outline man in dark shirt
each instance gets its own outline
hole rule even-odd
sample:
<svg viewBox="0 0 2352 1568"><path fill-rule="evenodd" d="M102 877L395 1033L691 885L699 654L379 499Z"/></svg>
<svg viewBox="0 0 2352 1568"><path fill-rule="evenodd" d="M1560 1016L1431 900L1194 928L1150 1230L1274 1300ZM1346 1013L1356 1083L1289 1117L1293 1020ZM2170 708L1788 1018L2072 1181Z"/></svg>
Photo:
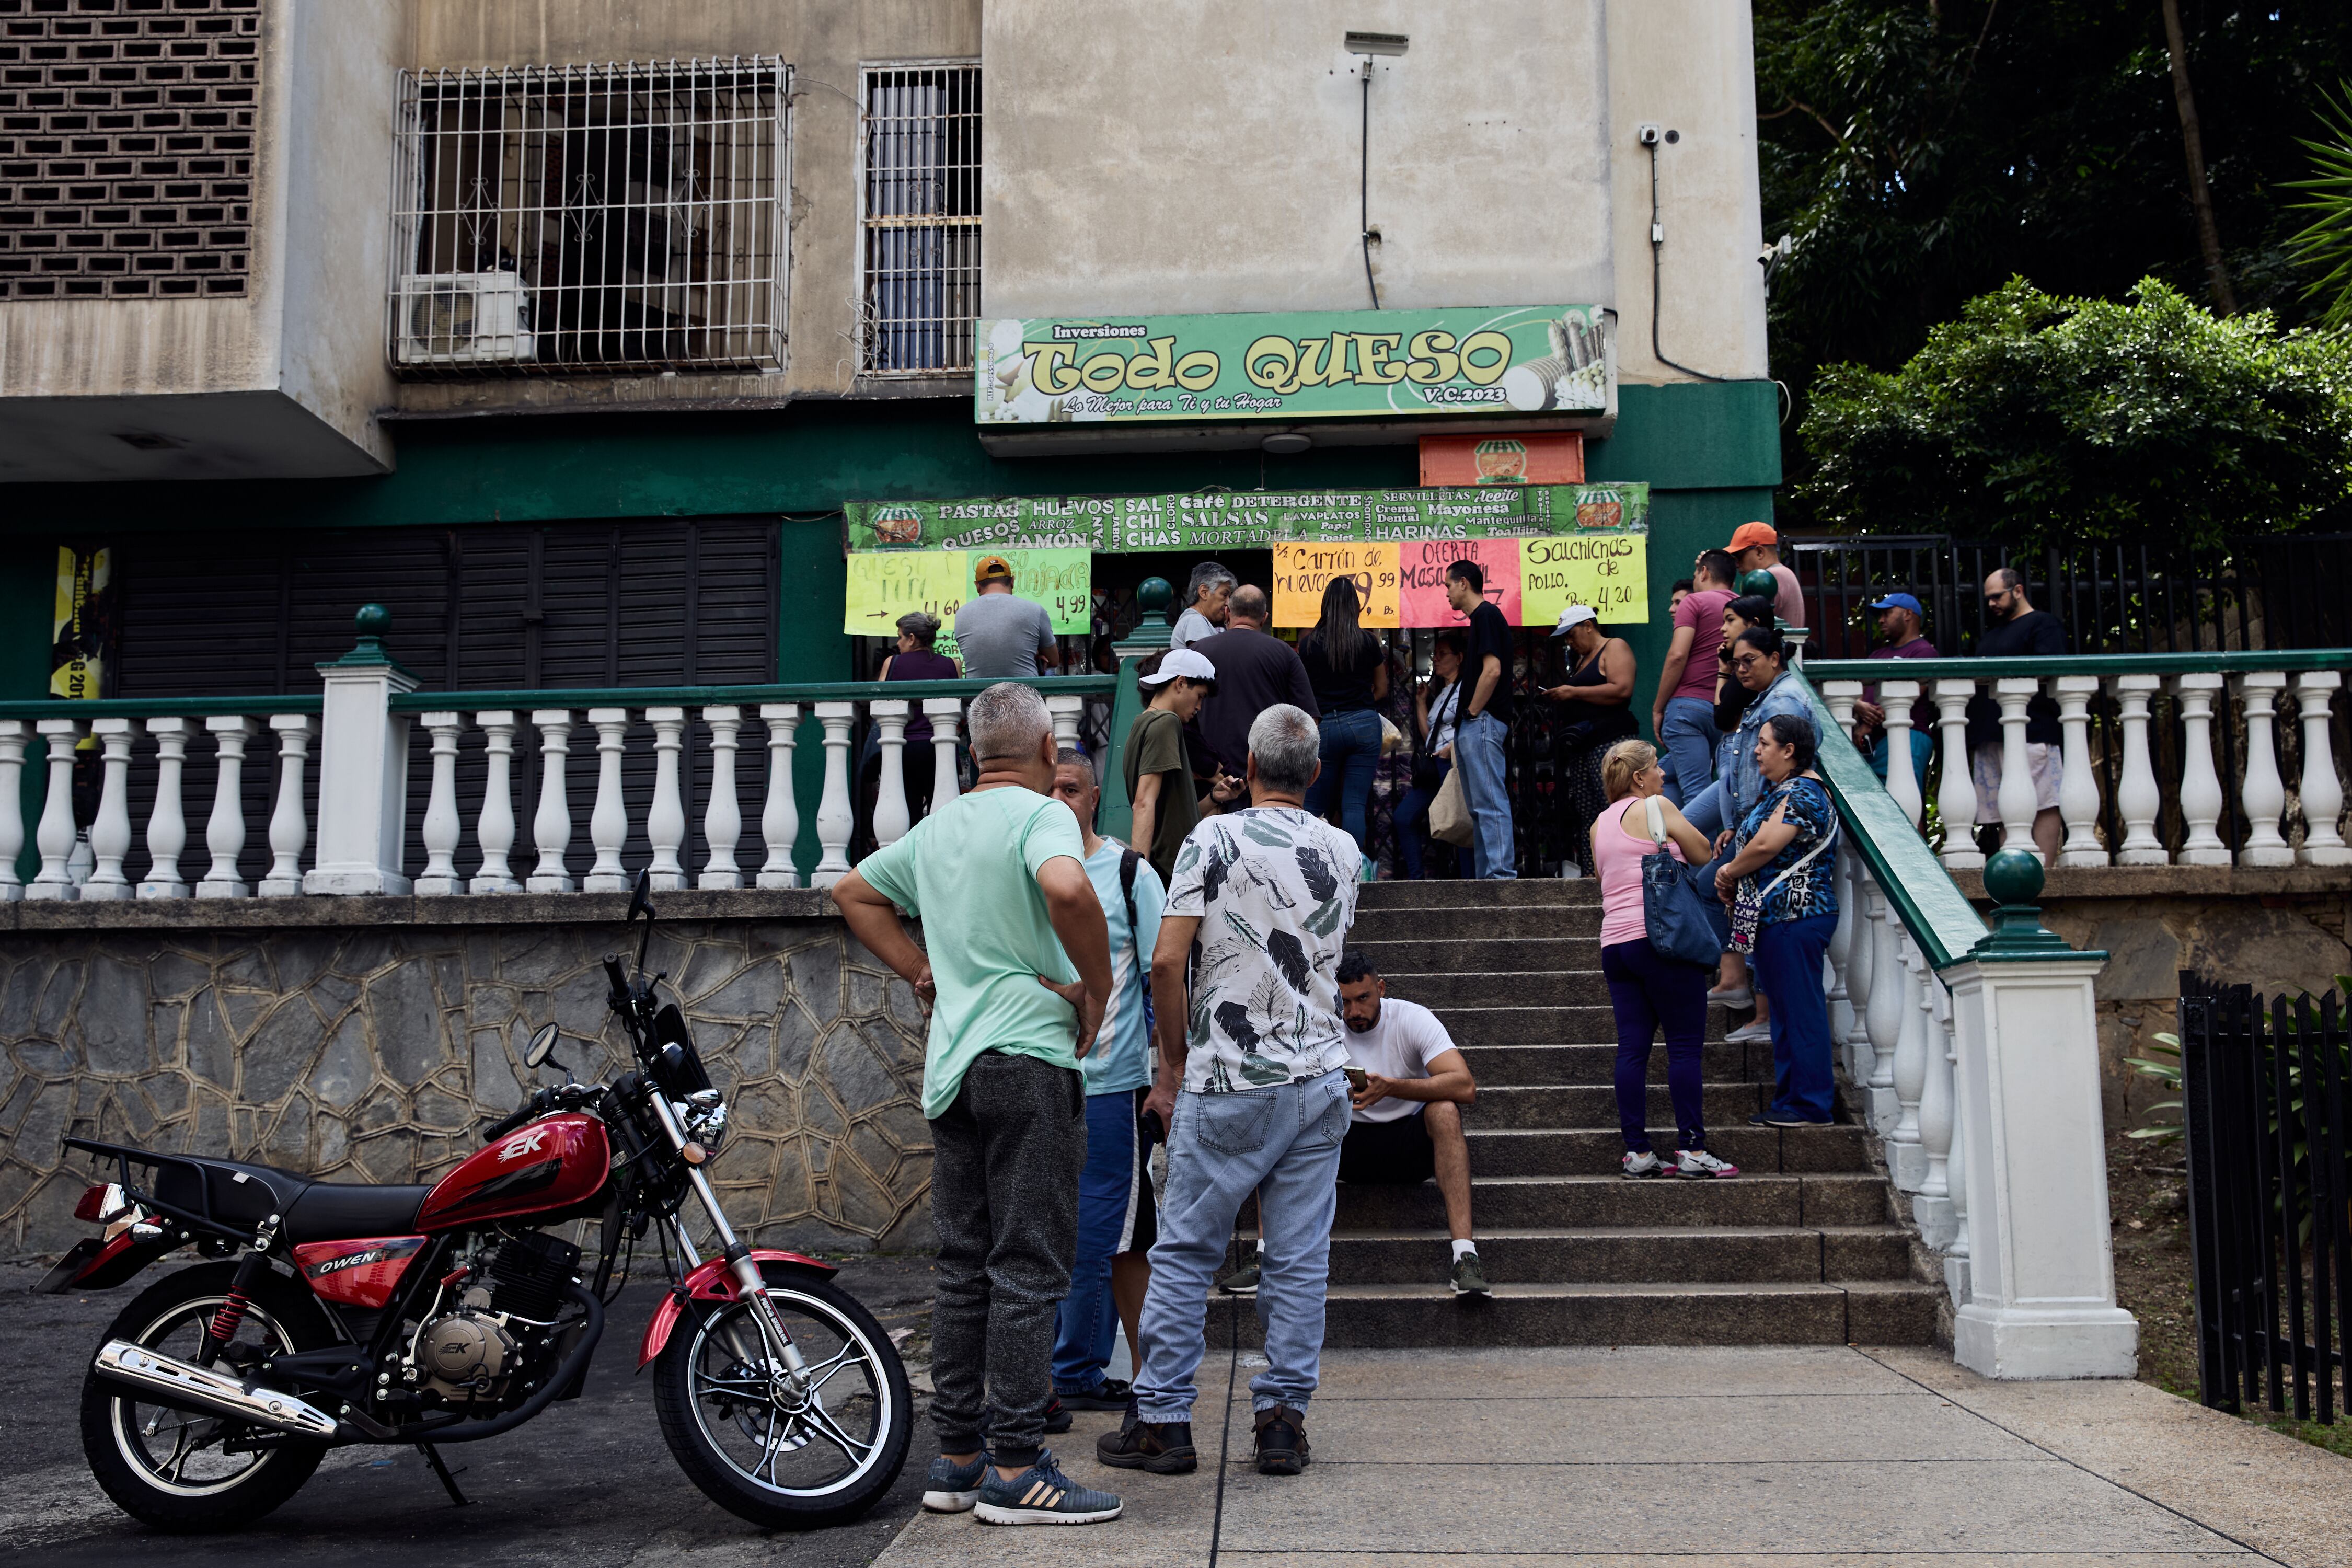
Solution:
<svg viewBox="0 0 2352 1568"><path fill-rule="evenodd" d="M1907 593L1893 593L1864 606L1876 615L1881 643L1867 655L1872 659L1938 658L1936 646L1923 636L1924 610L1918 598ZM1888 750L1885 710L1878 701L1879 690L1874 682L1865 686L1856 708L1855 742L1870 756L1873 770L1883 782L1888 774ZM1911 707L1912 777L1924 787L1935 739L1935 709L1924 690Z"/></svg>
<svg viewBox="0 0 2352 1568"><path fill-rule="evenodd" d="M1491 879L1516 879L1516 858L1504 746L1511 714L1511 684L1514 652L1509 626L1498 607L1485 597L1483 568L1474 560L1454 561L1446 570L1448 604L1467 618L1467 647L1460 676L1466 689L1454 743L1455 763L1475 828L1471 852L1474 878Z"/></svg>
<svg viewBox="0 0 2352 1568"><path fill-rule="evenodd" d="M1292 646L1265 630L1269 616L1268 595L1262 588L1245 584L1234 589L1225 606L1226 628L1191 646L1214 667L1217 685L1198 716L1198 729L1203 744L1227 773L1239 778L1246 772L1248 728L1259 713L1276 704L1288 703L1313 716L1318 714L1305 669Z"/></svg>
<svg viewBox="0 0 2352 1568"><path fill-rule="evenodd" d="M1985 579L1984 593L1990 624L1978 638L1975 652L1980 658L2063 657L2067 651L2064 631L2057 617L2031 605L2020 573L2003 566ZM2026 750L2036 798L2032 837L2047 865L2055 865L2063 830L2057 805L2062 775L2062 732L2057 704L2047 695L2036 695L2027 708ZM1969 702L1967 735L1978 802L1976 820L1979 826L2001 822L1998 798L2004 771L2003 738L2000 705L1993 697L1981 691Z"/></svg>

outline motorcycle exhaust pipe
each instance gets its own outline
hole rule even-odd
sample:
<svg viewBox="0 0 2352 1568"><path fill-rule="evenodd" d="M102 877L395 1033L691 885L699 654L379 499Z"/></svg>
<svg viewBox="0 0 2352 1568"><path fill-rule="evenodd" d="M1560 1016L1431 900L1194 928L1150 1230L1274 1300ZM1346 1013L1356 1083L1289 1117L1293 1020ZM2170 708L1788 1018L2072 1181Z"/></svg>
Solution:
<svg viewBox="0 0 2352 1568"><path fill-rule="evenodd" d="M121 1340L109 1340L99 1351L92 1368L99 1375L140 1390L167 1396L166 1402L296 1436L320 1440L333 1439L340 1431L337 1420L294 1395L268 1388L248 1387L237 1377L166 1355Z"/></svg>

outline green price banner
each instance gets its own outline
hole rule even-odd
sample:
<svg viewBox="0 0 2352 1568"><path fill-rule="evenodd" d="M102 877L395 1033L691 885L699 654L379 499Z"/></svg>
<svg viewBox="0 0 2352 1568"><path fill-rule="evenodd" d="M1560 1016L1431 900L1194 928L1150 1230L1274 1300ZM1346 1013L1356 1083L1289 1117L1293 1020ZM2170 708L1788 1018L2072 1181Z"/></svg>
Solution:
<svg viewBox="0 0 2352 1568"><path fill-rule="evenodd" d="M1615 405L1614 313L1595 304L1355 312L1280 312L1044 320L983 319L975 323L975 421L982 426L1418 417L1610 413Z"/></svg>
<svg viewBox="0 0 2352 1568"><path fill-rule="evenodd" d="M1100 497L1024 497L845 503L846 547L851 552L949 550L1083 550L1099 552L1270 548L1279 542L1402 543L1482 539L1646 532L1650 487L1643 483L1310 491L1256 491Z"/></svg>

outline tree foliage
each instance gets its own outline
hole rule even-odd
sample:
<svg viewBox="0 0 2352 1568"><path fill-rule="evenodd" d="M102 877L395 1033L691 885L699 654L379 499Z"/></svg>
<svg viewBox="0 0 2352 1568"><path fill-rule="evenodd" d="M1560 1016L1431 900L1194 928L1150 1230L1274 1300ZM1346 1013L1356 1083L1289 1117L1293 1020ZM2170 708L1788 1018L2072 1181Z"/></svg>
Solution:
<svg viewBox="0 0 2352 1568"><path fill-rule="evenodd" d="M2305 297L2331 326L2352 325L2352 82L2345 83L2338 96L2328 98L2321 107L2326 139L2304 141L2315 162L2312 178L2293 183L2294 188L2313 193L2308 199L2294 204L2295 210L2315 214L2309 226L2293 237L2289 244L2296 258L2314 277L2305 289Z"/></svg>
<svg viewBox="0 0 2352 1568"><path fill-rule="evenodd" d="M1862 532L1939 531L2037 545L2066 540L2160 539L2215 545L2240 532L2352 525L2352 331L2282 328L2268 310L2219 319L2163 281L2147 278L2126 303L2044 293L2021 279L1965 305L1958 320L1931 328L1924 349L1892 374L1851 364L1828 367L1818 379L1801 437L1813 468L1801 492L1824 522Z"/></svg>

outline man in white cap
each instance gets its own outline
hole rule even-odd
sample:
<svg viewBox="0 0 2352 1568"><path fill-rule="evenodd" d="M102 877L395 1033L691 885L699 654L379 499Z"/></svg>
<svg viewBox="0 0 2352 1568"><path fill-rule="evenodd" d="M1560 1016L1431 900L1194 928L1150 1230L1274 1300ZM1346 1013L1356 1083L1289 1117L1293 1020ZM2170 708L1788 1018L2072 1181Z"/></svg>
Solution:
<svg viewBox="0 0 2352 1568"><path fill-rule="evenodd" d="M1596 611L1586 605L1570 605L1563 612L1552 637L1566 639L1566 682L1543 689L1540 694L1549 701L1567 705L1559 749L1567 840L1563 859L1581 870L1592 867L1589 838L1591 821L1607 804L1601 778L1601 757L1612 743L1639 734L1631 706L1636 666L1631 647L1621 638L1609 637L1601 629Z"/></svg>
<svg viewBox="0 0 2352 1568"><path fill-rule="evenodd" d="M1219 768L1211 793L1196 797L1184 742L1184 728L1216 688L1216 668L1202 654L1188 648L1171 648L1138 680L1149 701L1129 730L1123 758L1123 774L1133 811L1129 843L1150 862L1165 885L1172 879L1176 854L1202 814L1215 814L1226 801L1240 798L1244 786Z"/></svg>

